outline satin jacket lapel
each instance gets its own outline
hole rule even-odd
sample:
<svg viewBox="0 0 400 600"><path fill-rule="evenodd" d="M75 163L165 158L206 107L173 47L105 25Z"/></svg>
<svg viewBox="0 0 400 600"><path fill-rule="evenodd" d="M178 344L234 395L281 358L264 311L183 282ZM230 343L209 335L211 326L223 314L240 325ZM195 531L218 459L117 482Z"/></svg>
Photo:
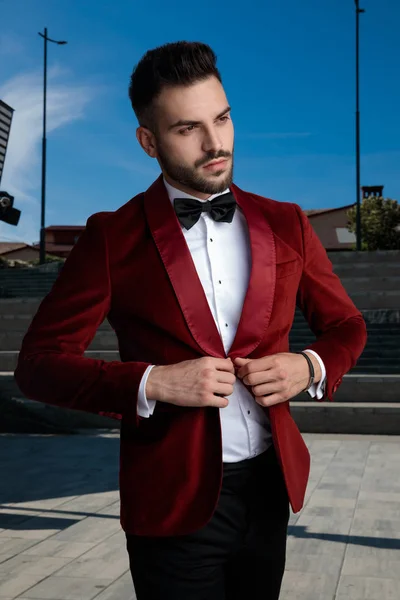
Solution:
<svg viewBox="0 0 400 600"><path fill-rule="evenodd" d="M179 304L188 327L195 341L207 356L222 357L226 356L220 335L209 307L208 303L180 225L170 201L161 175L144 194L144 207L151 233L172 285Z"/></svg>
<svg viewBox="0 0 400 600"><path fill-rule="evenodd" d="M242 210L248 224L250 240L252 261L250 279L242 310L241 316L235 338L228 354L232 357L247 357L259 344L264 336L270 320L274 299L276 279L276 250L274 234L266 218L251 195L241 190L234 184L231 188L239 206Z"/></svg>

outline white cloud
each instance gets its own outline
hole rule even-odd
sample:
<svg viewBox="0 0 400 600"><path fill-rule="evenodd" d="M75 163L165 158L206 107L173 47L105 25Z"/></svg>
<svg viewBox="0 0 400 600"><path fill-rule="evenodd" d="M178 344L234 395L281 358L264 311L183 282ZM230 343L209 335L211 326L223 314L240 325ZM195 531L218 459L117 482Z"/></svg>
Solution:
<svg viewBox="0 0 400 600"><path fill-rule="evenodd" d="M15 197L15 206L22 210L20 222L16 228L0 222L0 238L29 241L37 240L40 220L41 151L43 120L43 77L40 72L20 73L0 85L0 98L15 109L12 124L1 186ZM48 70L47 113L47 133L84 117L85 109L96 93L94 87L73 83L65 84L69 74L56 67ZM63 83L59 82L62 75Z"/></svg>

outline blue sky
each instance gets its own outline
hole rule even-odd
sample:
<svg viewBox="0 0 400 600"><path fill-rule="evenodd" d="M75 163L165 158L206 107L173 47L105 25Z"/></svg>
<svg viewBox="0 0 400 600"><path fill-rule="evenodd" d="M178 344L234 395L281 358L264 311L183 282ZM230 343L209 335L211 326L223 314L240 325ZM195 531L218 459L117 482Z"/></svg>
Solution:
<svg viewBox="0 0 400 600"><path fill-rule="evenodd" d="M236 134L235 181L240 187L279 200L299 203L303 209L341 206L355 201L354 115L355 21L353 0L254 0L250 2L212 2L116 0L0 0L1 31L0 36L0 97L16 109L1 188L15 194L15 206L23 210L19 226L14 227L0 223L0 240L39 240L40 206L42 81L43 43L38 34L47 25L49 37L69 40L66 46L49 45L47 198L46 224L84 224L89 215L102 210L114 210L151 184L159 173L158 164L142 152L135 138L136 120L126 94L131 70L147 49L181 39L206 41L215 49L232 111ZM400 200L400 81L398 68L400 55L400 3L396 0L365 0L360 5L367 10L361 17L360 65L362 144L362 185L385 184L385 195Z"/></svg>

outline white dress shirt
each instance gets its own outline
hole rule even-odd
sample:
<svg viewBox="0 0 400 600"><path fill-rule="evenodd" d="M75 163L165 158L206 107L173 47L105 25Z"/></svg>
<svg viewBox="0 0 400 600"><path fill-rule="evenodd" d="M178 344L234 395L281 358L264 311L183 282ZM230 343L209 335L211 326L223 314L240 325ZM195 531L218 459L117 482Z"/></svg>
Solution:
<svg viewBox="0 0 400 600"><path fill-rule="evenodd" d="M208 213L203 212L198 222L189 230L182 228L183 233L225 349L227 354L235 336L249 282L251 267L251 253L247 222L241 210L237 205L232 223L216 222ZM255 402L254 398L241 381L237 379L227 407L220 409L223 455L223 462L235 462L256 456L266 450L272 444L270 423L266 411ZM138 415L142 417L151 417L156 404L156 400L147 400L145 390L147 378L154 365L148 367L143 376L138 393ZM322 398L326 373L322 359L314 351L306 350L316 357L321 367L322 375L320 382L311 386L308 392L312 397ZM163 179L171 202L177 197L198 199L173 187ZM221 194L214 194L207 199L211 200Z"/></svg>

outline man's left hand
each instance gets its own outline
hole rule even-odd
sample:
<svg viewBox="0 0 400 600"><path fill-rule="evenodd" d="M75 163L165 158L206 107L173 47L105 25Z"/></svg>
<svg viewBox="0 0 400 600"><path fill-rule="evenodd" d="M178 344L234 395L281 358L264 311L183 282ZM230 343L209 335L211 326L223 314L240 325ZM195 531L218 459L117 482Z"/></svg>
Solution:
<svg viewBox="0 0 400 600"><path fill-rule="evenodd" d="M236 370L236 375L246 385L251 386L256 402L262 406L269 406L285 402L294 397L304 390L308 383L310 375L308 363L303 355L292 353L280 353L257 359L237 358L233 360ZM315 373L315 383L320 380L322 375L320 365L314 356L309 353L308 355L312 361Z"/></svg>

